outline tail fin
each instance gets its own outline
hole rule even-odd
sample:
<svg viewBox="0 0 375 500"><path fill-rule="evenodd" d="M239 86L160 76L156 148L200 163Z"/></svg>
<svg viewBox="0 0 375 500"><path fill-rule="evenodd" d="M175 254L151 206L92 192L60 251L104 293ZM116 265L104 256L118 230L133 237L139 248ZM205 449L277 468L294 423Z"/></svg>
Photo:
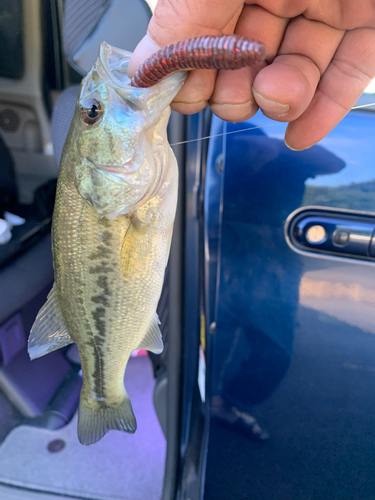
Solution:
<svg viewBox="0 0 375 500"><path fill-rule="evenodd" d="M105 434L111 430L118 430L130 433L136 432L137 425L129 397L126 395L123 404L118 407L105 407L98 410L94 410L88 407L83 400L80 401L78 416L78 437L81 444L86 445L93 444L101 439Z"/></svg>

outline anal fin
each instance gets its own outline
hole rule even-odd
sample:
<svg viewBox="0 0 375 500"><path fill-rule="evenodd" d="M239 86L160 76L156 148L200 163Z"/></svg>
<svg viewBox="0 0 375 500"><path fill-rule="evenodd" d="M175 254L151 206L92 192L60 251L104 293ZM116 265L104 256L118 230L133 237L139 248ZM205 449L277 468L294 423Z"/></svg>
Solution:
<svg viewBox="0 0 375 500"><path fill-rule="evenodd" d="M28 351L31 359L35 359L72 343L72 342L56 299L55 288L54 285L47 298L47 301L40 310L36 318L31 330L28 342Z"/></svg>
<svg viewBox="0 0 375 500"><path fill-rule="evenodd" d="M164 347L160 330L159 326L160 322L156 312L153 320L146 335L141 342L137 348L138 349L144 349L152 352L156 354L160 354L163 350Z"/></svg>

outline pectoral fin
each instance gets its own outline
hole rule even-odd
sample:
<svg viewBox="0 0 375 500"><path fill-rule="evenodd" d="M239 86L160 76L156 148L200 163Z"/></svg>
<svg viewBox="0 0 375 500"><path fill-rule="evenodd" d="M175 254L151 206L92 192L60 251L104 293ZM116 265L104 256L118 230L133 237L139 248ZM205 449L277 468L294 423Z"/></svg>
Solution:
<svg viewBox="0 0 375 500"><path fill-rule="evenodd" d="M162 352L164 347L159 326L160 322L158 317L155 312L155 316L146 335L137 348L138 349L144 349L152 352L156 354L160 354Z"/></svg>
<svg viewBox="0 0 375 500"><path fill-rule="evenodd" d="M146 224L145 224L133 215L131 218L131 222L125 236L122 247L121 254L121 268L124 276L128 276L132 272L139 266L140 259L146 258L152 247L152 240Z"/></svg>
<svg viewBox="0 0 375 500"><path fill-rule="evenodd" d="M55 289L54 285L48 296L47 301L40 310L32 327L29 338L28 345L28 351L31 359L35 359L72 343L72 342L56 299Z"/></svg>

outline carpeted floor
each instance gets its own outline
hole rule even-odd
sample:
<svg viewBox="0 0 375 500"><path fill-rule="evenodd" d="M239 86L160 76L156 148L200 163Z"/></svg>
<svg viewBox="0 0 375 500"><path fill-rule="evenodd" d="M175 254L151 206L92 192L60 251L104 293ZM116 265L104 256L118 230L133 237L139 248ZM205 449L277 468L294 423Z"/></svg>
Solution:
<svg viewBox="0 0 375 500"><path fill-rule="evenodd" d="M162 492L166 443L155 414L152 399L154 383L150 361L147 356L130 359L125 378L127 390L131 398L138 425L138 429L134 436L115 431L110 432L98 443L88 447L80 445L76 436L77 417L66 427L58 431L54 431L24 426L19 426L12 430L0 447L0 483L33 490L101 500L160 500ZM66 446L60 451L52 453L48 450L48 445L55 440L63 440Z"/></svg>
<svg viewBox="0 0 375 500"><path fill-rule="evenodd" d="M40 491L26 490L23 488L19 488L11 486L4 486L0 484L0 499L3 500L81 500L80 498L71 496L67 497L58 495L45 493L41 493Z"/></svg>

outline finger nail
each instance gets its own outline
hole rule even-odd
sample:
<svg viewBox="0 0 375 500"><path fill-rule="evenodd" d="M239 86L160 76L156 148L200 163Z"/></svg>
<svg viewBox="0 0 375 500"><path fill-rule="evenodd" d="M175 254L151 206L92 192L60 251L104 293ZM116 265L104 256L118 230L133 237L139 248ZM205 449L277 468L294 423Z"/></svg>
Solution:
<svg viewBox="0 0 375 500"><path fill-rule="evenodd" d="M285 144L290 150L295 151L299 151L299 150L294 148L288 144L285 138L284 137L284 142Z"/></svg>
<svg viewBox="0 0 375 500"><path fill-rule="evenodd" d="M130 60L128 70L128 76L133 77L140 64L142 64L146 58L147 58L152 54L158 51L160 48L151 38L147 33L137 46Z"/></svg>
<svg viewBox="0 0 375 500"><path fill-rule="evenodd" d="M213 102L210 102L210 107L213 113L223 119L227 121L235 122L244 121L253 116L257 112L258 106L252 100L245 103L239 104L221 104Z"/></svg>
<svg viewBox="0 0 375 500"><path fill-rule="evenodd" d="M206 107L207 103L207 101L201 101L193 103L189 103L177 101L175 101L171 103L171 109L178 112L185 114L194 114L200 111Z"/></svg>
<svg viewBox="0 0 375 500"><path fill-rule="evenodd" d="M290 109L290 104L283 104L266 98L257 92L253 88L253 93L256 99L257 103L265 115L272 117L277 117L286 115Z"/></svg>
<svg viewBox="0 0 375 500"><path fill-rule="evenodd" d="M304 148L298 148L298 149L293 147L289 145L286 139L284 139L284 142L285 144L290 150L300 152L298 151L303 151L310 148L311 147L313 146L302 147Z"/></svg>

